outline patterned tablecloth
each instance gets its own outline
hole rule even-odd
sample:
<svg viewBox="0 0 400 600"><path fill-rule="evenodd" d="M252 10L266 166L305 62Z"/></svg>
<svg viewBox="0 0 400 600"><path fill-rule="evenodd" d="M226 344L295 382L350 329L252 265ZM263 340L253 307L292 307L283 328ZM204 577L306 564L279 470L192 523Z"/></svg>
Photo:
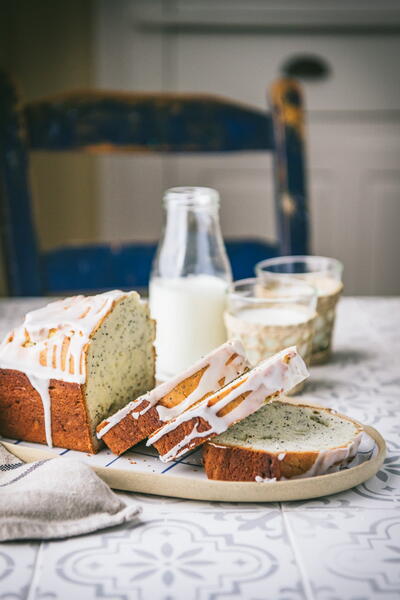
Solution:
<svg viewBox="0 0 400 600"><path fill-rule="evenodd" d="M136 494L120 493L129 502L137 502L143 509L142 524L51 543L5 543L0 546L0 599L56 600L159 600L223 599L280 600L399 600L400 593L400 298L345 298L340 303L335 340L335 353L330 365L312 368L311 380L301 398L334 408L378 429L388 442L388 455L382 470L372 479L355 489L326 498L295 503L267 504L231 504L188 501ZM0 335L29 309L44 304L42 300L0 301Z"/></svg>

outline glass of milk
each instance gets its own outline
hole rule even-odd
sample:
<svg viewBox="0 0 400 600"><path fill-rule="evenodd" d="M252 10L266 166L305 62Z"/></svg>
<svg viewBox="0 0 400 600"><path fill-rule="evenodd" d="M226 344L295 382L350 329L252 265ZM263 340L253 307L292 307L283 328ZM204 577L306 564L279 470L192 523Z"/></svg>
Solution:
<svg viewBox="0 0 400 600"><path fill-rule="evenodd" d="M312 355L312 364L322 364L328 360L331 354L332 340L337 304L343 289L342 279L343 271L343 266L341 262L333 258L316 256L287 256L262 261L256 265L255 270L260 285L268 285L271 279L290 278L303 281L315 287L317 291L317 318L315 322Z"/></svg>
<svg viewBox="0 0 400 600"><path fill-rule="evenodd" d="M164 380L181 372L227 339L223 318L226 302L227 289L232 279L231 270L225 249L219 223L219 193L213 189L201 187L178 187L167 190L163 200L165 215L164 228L151 273L149 295L151 315L156 321L157 376L159 380Z"/></svg>
<svg viewBox="0 0 400 600"><path fill-rule="evenodd" d="M256 278L250 278L237 281L231 285L228 297L227 310L224 317L229 336L239 338L245 347L249 361L254 366L264 359L289 346L296 346L303 359L309 364L311 356L313 333L313 326L316 316L316 290L311 286L302 282L285 281L273 282L269 285L260 285Z"/></svg>

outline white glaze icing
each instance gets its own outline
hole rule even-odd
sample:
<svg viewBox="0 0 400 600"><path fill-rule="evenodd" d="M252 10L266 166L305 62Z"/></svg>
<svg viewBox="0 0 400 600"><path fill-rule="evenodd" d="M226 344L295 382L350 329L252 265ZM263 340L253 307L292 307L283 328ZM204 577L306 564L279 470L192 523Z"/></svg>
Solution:
<svg viewBox="0 0 400 600"><path fill-rule="evenodd" d="M362 437L362 432L360 432L354 439L352 443L347 446L338 447L320 451L314 463L307 471L300 475L289 478L290 479L281 476L278 481L289 481L293 479L302 479L326 474L328 471L332 471L332 467L338 463L338 470L345 461L353 458L357 453ZM277 481L277 478L263 478L260 476L256 476L254 481L266 483ZM278 455L278 460L284 460L280 458L281 454ZM283 457L287 456L283 453Z"/></svg>
<svg viewBox="0 0 400 600"><path fill-rule="evenodd" d="M8 334L0 345L0 368L17 370L26 374L35 390L39 393L43 405L46 437L47 445L52 446L51 429L51 403L49 391L49 379L54 379L81 384L86 381L86 369L85 352L91 336L112 308L116 301L136 292L125 293L117 290L87 297L80 295L52 302L40 309L27 313L23 323Z"/></svg>
<svg viewBox="0 0 400 600"><path fill-rule="evenodd" d="M337 463L342 463L347 460L353 458L356 454L362 438L362 432L360 432L348 446L342 446L321 451L318 455L312 466L306 472L296 478L306 478L325 474L332 467Z"/></svg>
<svg viewBox="0 0 400 600"><path fill-rule="evenodd" d="M336 465L340 468L346 460L352 459L357 453L362 437L363 433L359 432L354 439L349 445L320 451L311 467L307 471L300 475L288 479L282 476L280 477L279 481L285 481L295 479L302 479L327 474ZM266 481L274 481L267 478L265 480L259 476L256 476L255 480L259 482Z"/></svg>
<svg viewBox="0 0 400 600"><path fill-rule="evenodd" d="M284 453L279 453L277 457L278 460L281 461L285 458L286 454L287 453L282 452Z"/></svg>
<svg viewBox="0 0 400 600"><path fill-rule="evenodd" d="M152 407L156 406L160 420L169 421L201 399L207 394L215 392L222 387L219 382L224 379L223 385L229 383L244 372L248 366L243 345L239 340L231 340L214 350L181 374L169 380L131 402L113 415L107 419L107 423L96 435L100 439L130 413L133 418L137 419ZM169 394L186 379L194 375L207 366L197 386L181 403L174 407L168 408L157 404L163 397ZM143 409L137 410L144 400L148 403ZM238 355L232 360L233 355Z"/></svg>
<svg viewBox="0 0 400 600"><path fill-rule="evenodd" d="M44 414L45 435L47 444L51 447L53 446L52 442L51 425L51 401L50 397L49 386L50 380L47 378L41 378L36 376L32 374L26 374L33 388L37 391L40 396L42 402Z"/></svg>
<svg viewBox="0 0 400 600"><path fill-rule="evenodd" d="M189 433L165 454L160 456L161 460L165 462L176 458L190 449L190 443L196 438L202 438L206 439L212 435L221 433L234 423L241 420L254 412L265 402L266 398L274 394L288 391L307 377L308 372L303 360L297 352L296 348L292 347L284 350L264 361L248 373L246 373L227 386L228 393L212 405L213 401L219 392L209 397L168 422L151 436L148 440L147 445L153 444L171 431L177 429L180 424L189 420L203 418L211 427L202 433L197 430L197 423ZM228 413L222 416L217 416L220 411L239 396L248 393L244 400Z"/></svg>

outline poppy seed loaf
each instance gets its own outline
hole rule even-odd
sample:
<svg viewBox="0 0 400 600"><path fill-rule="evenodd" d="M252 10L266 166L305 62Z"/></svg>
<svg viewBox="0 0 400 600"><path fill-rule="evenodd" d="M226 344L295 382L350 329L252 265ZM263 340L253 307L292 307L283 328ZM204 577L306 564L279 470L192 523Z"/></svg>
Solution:
<svg viewBox="0 0 400 600"><path fill-rule="evenodd" d="M77 296L53 302L43 308L27 314L22 325L8 334L0 346L0 433L4 436L95 453L101 446L94 432L98 423L109 415L154 386L154 323L150 318L148 308L136 292L113 291L88 297Z"/></svg>

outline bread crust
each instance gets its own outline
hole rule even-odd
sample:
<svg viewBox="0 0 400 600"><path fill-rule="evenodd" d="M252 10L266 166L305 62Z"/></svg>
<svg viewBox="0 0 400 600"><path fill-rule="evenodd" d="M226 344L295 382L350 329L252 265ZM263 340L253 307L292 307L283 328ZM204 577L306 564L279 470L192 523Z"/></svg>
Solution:
<svg viewBox="0 0 400 600"><path fill-rule="evenodd" d="M264 479L289 479L303 475L312 469L321 452L317 451L286 451L272 452L240 446L225 445L209 440L203 447L203 463L207 477L214 480L235 481L260 481ZM361 424L347 416L335 412L328 408L312 404L302 404L288 400L288 403L305 408L315 408L325 412L333 412L341 419L347 420L354 424L358 435L363 429ZM338 462L344 463L352 457ZM340 448L345 446L337 446Z"/></svg>
<svg viewBox="0 0 400 600"><path fill-rule="evenodd" d="M183 453L188 451L204 443L206 439L210 439L218 434L213 432L209 423L203 417L194 417L189 420L184 421L177 427L164 435L152 444L157 450L161 456L167 454L179 443L196 428L198 432L203 433L210 430L210 434L203 437L196 437L186 444L182 446L180 451Z"/></svg>
<svg viewBox="0 0 400 600"><path fill-rule="evenodd" d="M256 481L256 477L264 479L289 479L303 474L311 468L319 454L318 452L288 452L282 460L278 459L279 453L269 453L264 451L235 446L220 446L211 441L206 443L203 449L203 463L208 479L231 481Z"/></svg>
<svg viewBox="0 0 400 600"><path fill-rule="evenodd" d="M46 444L44 413L42 402L39 393L34 389L26 375L20 371L8 369L0 369L0 434L11 439L22 439L26 441ZM85 404L84 393L84 385L51 379L49 387L51 402L51 419L52 439L55 446L92 453L98 452L99 444L92 437Z"/></svg>
<svg viewBox="0 0 400 600"><path fill-rule="evenodd" d="M158 415L157 409L154 405L142 415L135 419L130 413L120 421L101 438L114 454L120 455L144 439L162 425ZM146 400L139 405L138 410L144 410L149 403ZM103 427L109 422L105 420L96 428L99 433Z"/></svg>

